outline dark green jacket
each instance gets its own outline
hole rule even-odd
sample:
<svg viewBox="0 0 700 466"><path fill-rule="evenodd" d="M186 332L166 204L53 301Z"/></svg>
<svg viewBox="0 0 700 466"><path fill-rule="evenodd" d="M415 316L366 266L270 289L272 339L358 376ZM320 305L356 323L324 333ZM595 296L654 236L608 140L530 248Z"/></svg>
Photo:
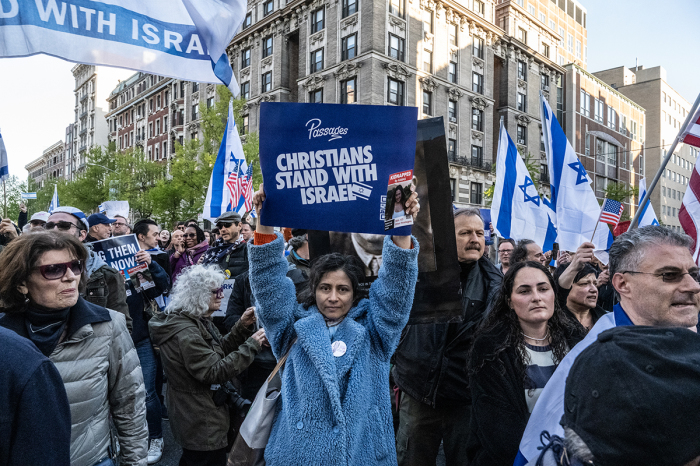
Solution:
<svg viewBox="0 0 700 466"><path fill-rule="evenodd" d="M260 350L260 344L251 338L252 330L244 327L239 321L226 336L222 337L213 325L196 318L180 314L159 314L148 321L152 343L160 347L162 362L168 381L166 398L172 432L175 439L183 448L200 451L210 451L226 447L229 424L229 412L226 405L216 407L212 397L211 385L225 383L247 368Z"/></svg>

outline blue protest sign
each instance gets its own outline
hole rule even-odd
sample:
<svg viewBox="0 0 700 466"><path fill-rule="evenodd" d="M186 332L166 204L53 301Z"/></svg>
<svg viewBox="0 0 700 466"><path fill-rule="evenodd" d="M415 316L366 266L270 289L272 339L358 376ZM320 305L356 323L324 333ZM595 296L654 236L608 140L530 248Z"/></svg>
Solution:
<svg viewBox="0 0 700 466"><path fill-rule="evenodd" d="M397 177L414 169L417 123L417 107L405 107L325 104L262 103L260 111L260 161L265 187L266 199L260 213L260 220L265 225L327 231L403 235L409 235L412 227L397 218L403 210L396 202L406 202L397 191L397 186L410 193L410 187L397 182ZM392 210L387 226L404 225L385 230L385 212L388 204ZM388 193L397 194L387 203Z"/></svg>
<svg viewBox="0 0 700 466"><path fill-rule="evenodd" d="M483 219L484 224L485 240L485 244L489 245L494 243L491 236L490 225L491 221L491 209L480 209L481 215Z"/></svg>

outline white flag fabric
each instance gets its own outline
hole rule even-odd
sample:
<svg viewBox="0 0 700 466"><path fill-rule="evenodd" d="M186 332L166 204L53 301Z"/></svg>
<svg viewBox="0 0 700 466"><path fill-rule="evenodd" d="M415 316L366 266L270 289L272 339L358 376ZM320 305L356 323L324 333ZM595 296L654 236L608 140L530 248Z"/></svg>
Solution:
<svg viewBox="0 0 700 466"><path fill-rule="evenodd" d="M656 215L650 200L649 201L643 211L640 215L638 223L638 227L653 225L659 225ZM638 190L639 188L639 196L640 202L638 208L641 208L641 201L645 196L647 191L646 186L646 182L645 178L642 178L639 183Z"/></svg>
<svg viewBox="0 0 700 466"><path fill-rule="evenodd" d="M5 181L9 177L9 173L8 158L7 153L2 135L0 131L0 181Z"/></svg>
<svg viewBox="0 0 700 466"><path fill-rule="evenodd" d="M549 166L552 207L556 214L557 240L561 250L574 251L583 243L591 241L595 229L596 234L592 241L599 252L609 249L613 239L610 229L604 224L596 226L601 210L591 185L591 180L573 148L567 139L548 102L541 96L541 110L544 138ZM602 261L608 262L599 256Z"/></svg>
<svg viewBox="0 0 700 466"><path fill-rule="evenodd" d="M534 241L545 251L551 250L556 236L556 230L552 219L554 212L546 206L547 200L540 197L524 162L512 140L501 122L497 155L496 181L491 209L491 219L495 230L501 237L514 240L529 239Z"/></svg>
<svg viewBox="0 0 700 466"><path fill-rule="evenodd" d="M252 170L249 170L246 161L237 127L234 119L232 102L230 102L229 107L227 124L213 169L204 205L203 217L213 222L224 212L228 211L245 212L247 192L252 198Z"/></svg>
<svg viewBox="0 0 700 466"><path fill-rule="evenodd" d="M247 6L243 0L73 0L69 2L58 0L3 0L0 4L0 57L22 57L43 53L79 63L113 66L196 82L223 83L237 96L239 92L225 49L243 21Z"/></svg>
<svg viewBox="0 0 700 466"><path fill-rule="evenodd" d="M54 194L52 198L48 209L48 214L52 214L54 210L61 206L60 205L57 190L57 185L53 186L55 187Z"/></svg>

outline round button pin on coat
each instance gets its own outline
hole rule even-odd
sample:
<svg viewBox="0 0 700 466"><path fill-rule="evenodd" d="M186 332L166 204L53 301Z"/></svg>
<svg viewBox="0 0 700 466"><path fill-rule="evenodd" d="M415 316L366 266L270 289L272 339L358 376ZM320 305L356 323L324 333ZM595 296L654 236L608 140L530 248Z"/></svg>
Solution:
<svg viewBox="0 0 700 466"><path fill-rule="evenodd" d="M344 355L346 353L347 349L347 345L342 341L336 341L332 343L332 347L333 355L336 357L340 357Z"/></svg>

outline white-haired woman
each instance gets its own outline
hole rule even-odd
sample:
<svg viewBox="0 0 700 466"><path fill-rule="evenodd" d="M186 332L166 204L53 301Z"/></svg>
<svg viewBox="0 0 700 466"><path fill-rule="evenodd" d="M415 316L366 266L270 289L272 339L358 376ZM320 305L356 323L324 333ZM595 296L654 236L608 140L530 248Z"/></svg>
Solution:
<svg viewBox="0 0 700 466"><path fill-rule="evenodd" d="M154 344L160 347L162 361L168 380L166 398L172 432L176 440L184 448L179 466L198 465L225 465L230 419L227 404L217 406L213 398L218 386L230 380L249 366L266 341L264 330L260 329L254 333L252 327L255 317L252 310L246 311L228 334L222 337L211 320L212 313L220 308L223 290L224 275L217 266L194 265L185 269L179 277L171 293L171 301L163 313L151 319L149 323L151 338Z"/></svg>

